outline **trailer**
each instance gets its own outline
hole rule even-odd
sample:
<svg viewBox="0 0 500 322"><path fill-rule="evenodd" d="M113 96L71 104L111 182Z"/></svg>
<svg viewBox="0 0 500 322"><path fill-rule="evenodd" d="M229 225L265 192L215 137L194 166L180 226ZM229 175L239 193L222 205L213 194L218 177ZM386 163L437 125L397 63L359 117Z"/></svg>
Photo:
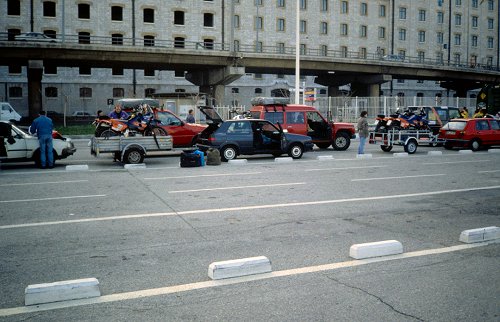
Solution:
<svg viewBox="0 0 500 322"><path fill-rule="evenodd" d="M384 152L390 152L394 145L403 146L406 153L411 154L416 153L418 145L423 145L436 146L444 143L444 140L440 140L437 134L433 134L433 132L428 130L403 130L391 129L386 132L369 132L369 144L379 144L381 148Z"/></svg>
<svg viewBox="0 0 500 322"><path fill-rule="evenodd" d="M121 136L112 136L110 137L93 137L91 140L91 154L97 157L101 154L106 153L113 154L114 158L124 163L135 164L142 163L149 152L160 151L171 151L173 148L173 141L171 136L131 136L127 137Z"/></svg>

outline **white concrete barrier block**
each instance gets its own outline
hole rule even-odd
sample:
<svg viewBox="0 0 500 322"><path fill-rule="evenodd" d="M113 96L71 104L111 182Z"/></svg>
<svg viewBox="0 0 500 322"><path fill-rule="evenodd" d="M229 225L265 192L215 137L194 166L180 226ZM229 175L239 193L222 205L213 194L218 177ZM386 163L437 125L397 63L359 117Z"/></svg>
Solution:
<svg viewBox="0 0 500 322"><path fill-rule="evenodd" d="M492 226L488 227L466 230L461 232L459 239L461 242L468 243L473 243L486 241L491 240L500 239L500 227Z"/></svg>
<svg viewBox="0 0 500 322"><path fill-rule="evenodd" d="M67 165L66 167L66 171L88 171L89 169L88 165L84 164L86 165Z"/></svg>
<svg viewBox="0 0 500 322"><path fill-rule="evenodd" d="M279 162L284 163L293 162L293 158L291 157L279 157L274 159L275 162Z"/></svg>
<svg viewBox="0 0 500 322"><path fill-rule="evenodd" d="M488 149L488 153L500 153L500 149Z"/></svg>
<svg viewBox="0 0 500 322"><path fill-rule="evenodd" d="M208 276L214 280L244 276L271 272L271 262L267 257L263 256L259 256L257 257L247 258L232 260L216 262L210 264L208 270Z"/></svg>
<svg viewBox="0 0 500 322"><path fill-rule="evenodd" d="M406 152L402 152L400 153L393 153L393 156L396 157L407 157L410 155Z"/></svg>
<svg viewBox="0 0 500 322"><path fill-rule="evenodd" d="M72 280L49 283L28 285L25 290L25 305L32 305L79 299L97 297L101 295L99 288L99 281L95 278L86 278L84 279Z"/></svg>
<svg viewBox="0 0 500 322"><path fill-rule="evenodd" d="M146 164L144 163L141 163L137 164L126 164L124 165L124 169L131 170L146 169Z"/></svg>
<svg viewBox="0 0 500 322"><path fill-rule="evenodd" d="M236 165L240 165L248 163L248 160L246 159L234 159L232 160L228 160L228 163L231 164Z"/></svg>
<svg viewBox="0 0 500 322"><path fill-rule="evenodd" d="M443 154L442 151L428 151L427 155L428 154L430 156L441 156Z"/></svg>
<svg viewBox="0 0 500 322"><path fill-rule="evenodd" d="M317 156L317 158L315 159L322 161L334 160L334 157L331 155L320 155L322 156Z"/></svg>
<svg viewBox="0 0 500 322"><path fill-rule="evenodd" d="M471 150L467 150L468 149L464 150L459 150L458 152L461 154L471 154L474 152Z"/></svg>
<svg viewBox="0 0 500 322"><path fill-rule="evenodd" d="M385 240L387 241L371 242L372 243L355 244L350 247L350 257L357 259L360 259L383 256L392 255L403 253L403 248L402 244L398 241L394 240Z"/></svg>
<svg viewBox="0 0 500 322"><path fill-rule="evenodd" d="M365 159L372 158L372 154L358 154L357 153L356 158L361 159Z"/></svg>

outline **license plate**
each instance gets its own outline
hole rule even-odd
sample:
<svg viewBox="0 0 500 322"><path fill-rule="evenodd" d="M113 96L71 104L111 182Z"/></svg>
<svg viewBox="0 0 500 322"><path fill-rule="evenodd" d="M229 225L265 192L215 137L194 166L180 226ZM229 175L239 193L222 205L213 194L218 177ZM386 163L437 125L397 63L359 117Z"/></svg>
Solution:
<svg viewBox="0 0 500 322"><path fill-rule="evenodd" d="M456 134L455 131L446 131L446 134L451 135L455 135Z"/></svg>

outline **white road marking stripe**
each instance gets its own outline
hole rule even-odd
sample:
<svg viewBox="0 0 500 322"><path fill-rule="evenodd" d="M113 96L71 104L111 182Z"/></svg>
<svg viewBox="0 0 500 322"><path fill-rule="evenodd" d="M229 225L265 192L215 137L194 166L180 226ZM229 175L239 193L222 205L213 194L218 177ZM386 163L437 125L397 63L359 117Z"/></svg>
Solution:
<svg viewBox="0 0 500 322"><path fill-rule="evenodd" d="M447 174L430 174L426 175L418 175L408 176L388 177L371 178L351 179L351 182L360 181L364 181L381 180L400 179L411 178L430 177L439 176L443 176Z"/></svg>
<svg viewBox="0 0 500 322"><path fill-rule="evenodd" d="M165 213L143 214L118 216L102 217L49 222L44 222L8 225L0 226L0 229L22 228L53 225L103 221L116 220L121 220L141 218L158 217L180 215L202 214L239 211L247 210L266 209L292 207L331 204L350 202L354 202L402 198L427 196L454 193L500 189L500 185L493 186L447 190L430 192L408 193L410 194L389 195L344 199L343 199L303 202L275 204L235 207L192 210Z"/></svg>
<svg viewBox="0 0 500 322"><path fill-rule="evenodd" d="M478 171L478 173L493 173L500 172L500 170L485 170L481 171Z"/></svg>
<svg viewBox="0 0 500 322"><path fill-rule="evenodd" d="M48 184L55 184L74 183L83 182L87 182L90 180L75 180L71 181L59 181L47 182L29 183L18 183L4 184L0 184L0 187L17 186L39 185Z"/></svg>
<svg viewBox="0 0 500 322"><path fill-rule="evenodd" d="M0 309L0 317L54 310L75 307L105 303L109 303L178 293L182 292L234 285L269 279L289 277L298 275L315 273L355 267L376 263L393 261L432 255L436 255L476 248L498 243L497 241L471 244L465 244L447 247L410 252L396 255L333 263L284 270L267 273L246 276L220 280L211 280L171 286L105 295L98 297L86 299L67 301L28 306Z"/></svg>
<svg viewBox="0 0 500 322"><path fill-rule="evenodd" d="M270 187L285 186L298 185L302 185L306 184L305 182L302 182L298 183L291 183L275 184L259 185L239 186L227 187L219 188L199 189L190 190L186 190L168 191L168 193L176 193L197 192L204 191L225 190L238 189L253 188Z"/></svg>
<svg viewBox="0 0 500 322"><path fill-rule="evenodd" d="M358 167L345 167L327 168L320 168L308 169L304 170L307 172L314 171L322 171L339 170L343 170L358 169L377 168L382 168L387 166L360 166Z"/></svg>
<svg viewBox="0 0 500 322"><path fill-rule="evenodd" d="M453 164L466 163L470 163L487 162L491 162L491 160L473 160L469 161L457 161L443 162L425 163L421 163L424 165L432 165L449 164Z"/></svg>
<svg viewBox="0 0 500 322"><path fill-rule="evenodd" d="M40 201L57 200L68 199L87 198L104 197L107 195L85 195L83 196L70 196L58 197L44 198L32 199L12 200L4 200L0 201L0 203L7 203L26 202Z"/></svg>
<svg viewBox="0 0 500 322"><path fill-rule="evenodd" d="M239 176L248 175L259 174L263 172L249 172L247 173L226 173L210 174L206 174L202 175L202 174L186 176L178 176L162 177L142 178L145 180L156 180L175 179L192 178L207 177L228 176Z"/></svg>

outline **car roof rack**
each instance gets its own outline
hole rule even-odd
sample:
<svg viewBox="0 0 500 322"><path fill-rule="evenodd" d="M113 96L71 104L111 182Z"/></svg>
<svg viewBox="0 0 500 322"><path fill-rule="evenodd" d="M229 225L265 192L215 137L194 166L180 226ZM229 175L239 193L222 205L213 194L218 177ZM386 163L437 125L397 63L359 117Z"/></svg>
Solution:
<svg viewBox="0 0 500 322"><path fill-rule="evenodd" d="M267 106L268 105L280 105L284 106L290 103L290 99L287 97L255 97L251 99L251 104L252 106L259 105Z"/></svg>

